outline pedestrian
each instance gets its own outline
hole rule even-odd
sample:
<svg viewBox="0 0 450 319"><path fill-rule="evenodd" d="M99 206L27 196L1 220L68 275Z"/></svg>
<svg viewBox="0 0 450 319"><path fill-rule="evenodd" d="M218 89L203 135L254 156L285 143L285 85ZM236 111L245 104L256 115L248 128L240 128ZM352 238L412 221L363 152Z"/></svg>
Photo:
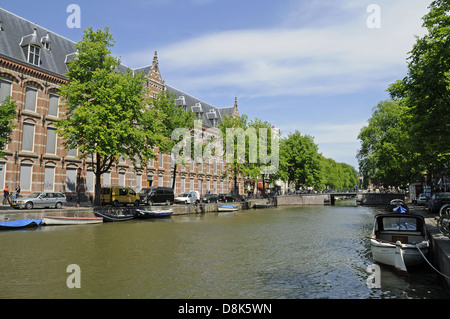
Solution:
<svg viewBox="0 0 450 319"><path fill-rule="evenodd" d="M3 205L4 205L8 203L8 204L12 204L10 202L9 194L9 190L7 186L6 185L3 191L4 193L3 203L2 201Z"/></svg>
<svg viewBox="0 0 450 319"><path fill-rule="evenodd" d="M19 197L20 193L21 190L20 185L16 188L15 193L13 196L13 199L15 199Z"/></svg>

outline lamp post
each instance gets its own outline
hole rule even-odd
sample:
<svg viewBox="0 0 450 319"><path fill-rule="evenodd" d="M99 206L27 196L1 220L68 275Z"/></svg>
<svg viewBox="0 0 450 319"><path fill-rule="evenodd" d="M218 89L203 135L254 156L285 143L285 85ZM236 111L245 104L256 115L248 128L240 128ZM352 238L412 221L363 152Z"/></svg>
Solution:
<svg viewBox="0 0 450 319"><path fill-rule="evenodd" d="M77 183L76 187L77 197L76 207L80 207L80 200L81 182L81 168L78 168L77 171Z"/></svg>

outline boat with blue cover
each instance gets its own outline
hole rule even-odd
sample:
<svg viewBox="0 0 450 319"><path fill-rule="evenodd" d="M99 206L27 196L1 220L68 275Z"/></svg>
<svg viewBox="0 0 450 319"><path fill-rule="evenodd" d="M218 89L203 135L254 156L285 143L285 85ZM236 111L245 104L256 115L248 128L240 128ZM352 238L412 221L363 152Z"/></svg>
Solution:
<svg viewBox="0 0 450 319"><path fill-rule="evenodd" d="M41 219L23 219L19 220L15 220L11 221L0 222L0 230L10 230L28 228L39 227L37 226L41 225L42 221Z"/></svg>
<svg viewBox="0 0 450 319"><path fill-rule="evenodd" d="M237 206L233 205L222 205L224 206L220 206L218 209L219 212L226 212L237 211L240 209Z"/></svg>

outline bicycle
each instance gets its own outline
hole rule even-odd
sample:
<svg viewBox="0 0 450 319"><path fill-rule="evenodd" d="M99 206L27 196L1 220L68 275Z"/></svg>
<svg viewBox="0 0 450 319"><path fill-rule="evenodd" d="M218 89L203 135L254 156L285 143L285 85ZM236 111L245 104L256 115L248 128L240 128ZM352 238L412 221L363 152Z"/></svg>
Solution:
<svg viewBox="0 0 450 319"><path fill-rule="evenodd" d="M437 226L440 232L445 235L450 236L450 204L446 204L441 207L441 208L439 212L439 218L437 221Z"/></svg>

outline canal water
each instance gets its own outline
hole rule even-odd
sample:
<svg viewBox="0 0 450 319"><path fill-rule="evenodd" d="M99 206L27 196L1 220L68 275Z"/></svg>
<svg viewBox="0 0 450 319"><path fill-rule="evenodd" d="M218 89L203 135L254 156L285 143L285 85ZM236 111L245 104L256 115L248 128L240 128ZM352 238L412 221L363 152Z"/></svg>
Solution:
<svg viewBox="0 0 450 319"><path fill-rule="evenodd" d="M367 269L373 262L367 239L371 231L374 216L379 212L376 208L344 206L307 206L241 211L233 213L216 213L176 216L163 220L135 220L125 222L78 226L46 226L31 230L0 232L0 298L119 298L216 299L310 299L321 298L344 299L424 298L429 299L450 297L436 272L426 265L411 272L409 277L399 277L391 268L381 266L381 288L369 288L367 282L369 275ZM75 283L81 288L68 288ZM69 265L77 265L75 272Z"/></svg>

